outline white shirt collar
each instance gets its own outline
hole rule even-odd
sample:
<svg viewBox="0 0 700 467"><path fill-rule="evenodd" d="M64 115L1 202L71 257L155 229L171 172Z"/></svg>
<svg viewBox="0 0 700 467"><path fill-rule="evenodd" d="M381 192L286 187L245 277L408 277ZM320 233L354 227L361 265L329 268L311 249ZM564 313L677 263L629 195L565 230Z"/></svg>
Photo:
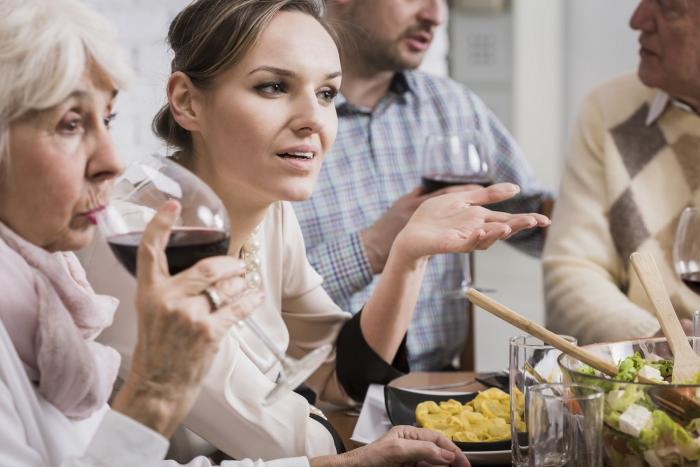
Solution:
<svg viewBox="0 0 700 467"><path fill-rule="evenodd" d="M679 108L688 112L694 113L694 110L688 105L671 97L670 95L663 91L658 90L651 103L645 122L646 125L649 126L656 122L665 111L669 103Z"/></svg>

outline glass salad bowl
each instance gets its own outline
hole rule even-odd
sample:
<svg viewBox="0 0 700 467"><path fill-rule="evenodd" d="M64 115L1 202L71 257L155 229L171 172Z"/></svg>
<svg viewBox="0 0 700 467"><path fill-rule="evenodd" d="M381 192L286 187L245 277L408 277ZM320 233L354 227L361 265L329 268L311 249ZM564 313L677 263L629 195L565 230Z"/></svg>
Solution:
<svg viewBox="0 0 700 467"><path fill-rule="evenodd" d="M558 359L565 381L601 387L605 390L603 441L606 465L620 467L696 466L700 464L700 384L670 384L670 371L672 367L672 353L664 338L649 338L611 343L592 344L584 347L594 354L617 365L621 372L615 380L594 371L573 357L563 354ZM663 379L659 384L645 384L634 382L635 374L640 371L647 377ZM700 345L700 337L688 337L696 352Z"/></svg>

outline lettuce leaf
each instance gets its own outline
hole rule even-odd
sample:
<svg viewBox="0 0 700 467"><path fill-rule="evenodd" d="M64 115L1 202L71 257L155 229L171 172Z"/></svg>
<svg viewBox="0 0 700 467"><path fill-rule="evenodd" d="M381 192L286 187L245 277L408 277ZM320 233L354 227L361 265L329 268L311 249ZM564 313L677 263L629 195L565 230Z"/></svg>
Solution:
<svg viewBox="0 0 700 467"><path fill-rule="evenodd" d="M645 361L638 351L634 355L627 357L619 362L618 367L618 373L615 379L622 381L633 382L635 379L639 370L645 365Z"/></svg>
<svg viewBox="0 0 700 467"><path fill-rule="evenodd" d="M663 446L675 446L680 454L686 459L691 460L700 460L700 446L685 428L673 420L664 412L660 410L653 410L652 417L653 426L647 430L643 430L640 434L640 440L647 448L651 448Z"/></svg>

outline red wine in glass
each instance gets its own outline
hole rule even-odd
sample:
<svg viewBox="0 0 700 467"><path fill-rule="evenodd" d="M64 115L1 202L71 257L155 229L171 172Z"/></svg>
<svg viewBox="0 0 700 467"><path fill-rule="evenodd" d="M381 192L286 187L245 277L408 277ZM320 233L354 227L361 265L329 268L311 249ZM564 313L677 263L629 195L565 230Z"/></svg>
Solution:
<svg viewBox="0 0 700 467"><path fill-rule="evenodd" d="M467 184L480 185L486 187L491 185L494 183L492 179L485 175L461 175L445 173L436 173L422 176L422 184L426 193L430 193L450 186L461 185L469 185Z"/></svg>
<svg viewBox="0 0 700 467"><path fill-rule="evenodd" d="M464 129L460 131L426 135L425 146L420 162L420 171L424 193L429 193L455 185L471 184L485 186L493 185L493 165L490 153L481 134L473 129ZM469 255L463 255L462 282L458 291L448 292L462 298L465 292L473 285L472 266Z"/></svg>
<svg viewBox="0 0 700 467"><path fill-rule="evenodd" d="M192 266L202 259L212 256L227 255L230 237L226 232L217 229L199 228L174 228L171 232L169 240L165 250L170 274L174 275ZM143 232L138 231L113 235L107 238L108 244L119 261L131 274L136 275L137 254L138 248Z"/></svg>
<svg viewBox="0 0 700 467"><path fill-rule="evenodd" d="M673 246L673 258L676 271L679 277L689 289L700 295L700 271L697 266L700 261L700 210L696 207L687 207L682 211L677 227L676 234Z"/></svg>
<svg viewBox="0 0 700 467"><path fill-rule="evenodd" d="M177 227L172 230L165 252L170 273L175 274L210 256L228 254L230 224L227 212L222 202L203 181L169 158L153 156L131 165L114 185L108 206L100 212L97 218L101 230L116 258L130 273L135 274L138 246L144 231L156 212L169 200L176 199L181 207ZM320 345L299 359L289 356L279 343L268 337L266 329L259 326L251 316L241 321L279 361L279 373L273 389L266 394L263 404L270 404L291 391L304 381L325 362L332 349L330 344Z"/></svg>
<svg viewBox="0 0 700 467"><path fill-rule="evenodd" d="M681 281L683 281L685 285L691 289L694 293L700 294L700 271L696 272L686 273L680 274Z"/></svg>

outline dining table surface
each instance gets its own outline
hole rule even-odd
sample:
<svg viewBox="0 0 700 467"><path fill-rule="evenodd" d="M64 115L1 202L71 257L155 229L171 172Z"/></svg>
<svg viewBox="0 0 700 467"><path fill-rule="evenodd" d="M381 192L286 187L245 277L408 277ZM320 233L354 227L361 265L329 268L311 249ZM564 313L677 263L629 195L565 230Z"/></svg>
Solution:
<svg viewBox="0 0 700 467"><path fill-rule="evenodd" d="M412 372L392 381L390 385L406 389L418 389L433 388L441 386L450 386L444 390L451 392L473 392L486 389L486 387L474 379L480 375L474 372ZM361 444L352 441L351 437L359 416L359 410L328 406L322 408L329 421L341 438L347 450L359 448Z"/></svg>

